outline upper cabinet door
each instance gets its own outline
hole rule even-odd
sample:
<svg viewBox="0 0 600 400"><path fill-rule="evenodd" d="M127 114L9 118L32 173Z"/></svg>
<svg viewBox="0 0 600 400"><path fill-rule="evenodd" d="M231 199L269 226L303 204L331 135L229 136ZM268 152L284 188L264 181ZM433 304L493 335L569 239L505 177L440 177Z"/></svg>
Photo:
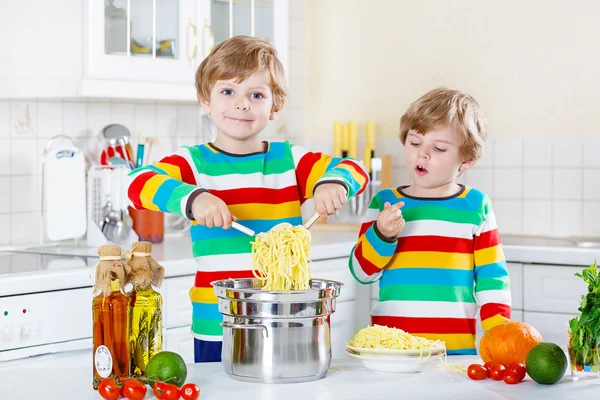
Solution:
<svg viewBox="0 0 600 400"><path fill-rule="evenodd" d="M203 26L208 23L207 9L193 0L106 0L104 1L89 1L87 10L88 30L87 54L85 66L87 78L92 78L188 84L193 83L195 70L206 53L207 43Z"/></svg>

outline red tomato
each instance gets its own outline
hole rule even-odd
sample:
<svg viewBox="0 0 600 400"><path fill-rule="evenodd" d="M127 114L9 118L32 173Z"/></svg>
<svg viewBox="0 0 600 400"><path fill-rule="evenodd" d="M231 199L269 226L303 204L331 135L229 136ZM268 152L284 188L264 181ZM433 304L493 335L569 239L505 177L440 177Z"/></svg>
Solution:
<svg viewBox="0 0 600 400"><path fill-rule="evenodd" d="M120 396L120 389L117 383L114 379L110 378L104 378L100 383L98 388L98 392L103 399L110 400L117 400Z"/></svg>
<svg viewBox="0 0 600 400"><path fill-rule="evenodd" d="M123 388L121 389L121 393L126 399L131 400L141 400L146 396L147 389L145 384L135 379L126 379L123 384Z"/></svg>
<svg viewBox="0 0 600 400"><path fill-rule="evenodd" d="M165 384L164 389L160 397L157 398L160 400L177 400L180 398L181 394L181 390L176 385L172 384Z"/></svg>
<svg viewBox="0 0 600 400"><path fill-rule="evenodd" d="M200 390L198 386L192 383L187 383L181 387L181 396L183 400L196 400L199 398L200 394Z"/></svg>
<svg viewBox="0 0 600 400"><path fill-rule="evenodd" d="M490 371L490 376L493 380L497 380L498 381L502 380L504 375L506 371L506 369L503 365L499 364L499 366L494 366Z"/></svg>
<svg viewBox="0 0 600 400"><path fill-rule="evenodd" d="M519 377L519 381L521 381L525 378L526 374L526 368L524 364L520 362L513 362L507 366L507 371L515 371Z"/></svg>
<svg viewBox="0 0 600 400"><path fill-rule="evenodd" d="M483 365L490 371L496 369L506 368L500 363L498 362L488 362Z"/></svg>
<svg viewBox="0 0 600 400"><path fill-rule="evenodd" d="M467 374L471 379L476 380L481 380L486 379L489 375L488 369L479 364L473 364L468 366Z"/></svg>
<svg viewBox="0 0 600 400"><path fill-rule="evenodd" d="M507 370L504 374L503 379L505 383L510 384L517 384L519 381L519 377L520 379L519 373L513 370Z"/></svg>
<svg viewBox="0 0 600 400"><path fill-rule="evenodd" d="M160 399L162 394L165 389L166 384L162 382L158 381L156 381L152 387L154 396L158 399Z"/></svg>

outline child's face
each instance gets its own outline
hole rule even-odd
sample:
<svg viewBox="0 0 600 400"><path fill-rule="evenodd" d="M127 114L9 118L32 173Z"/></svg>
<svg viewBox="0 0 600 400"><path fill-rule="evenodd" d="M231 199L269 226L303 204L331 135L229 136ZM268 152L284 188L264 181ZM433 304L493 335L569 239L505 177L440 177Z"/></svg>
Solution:
<svg viewBox="0 0 600 400"><path fill-rule="evenodd" d="M459 174L473 165L474 161L464 161L459 154L461 139L455 128L451 126L441 128L429 131L423 135L410 131L407 136L405 146L406 163L414 186L425 190L443 188L450 184L454 184Z"/></svg>
<svg viewBox="0 0 600 400"><path fill-rule="evenodd" d="M242 82L236 83L236 79L217 81L211 91L209 103L203 103L206 112L210 114L213 122L217 128L219 133L239 141L243 141L256 135L265 128L269 120L273 120L278 110L272 110L273 97L270 85L270 77L268 71L255 72Z"/></svg>

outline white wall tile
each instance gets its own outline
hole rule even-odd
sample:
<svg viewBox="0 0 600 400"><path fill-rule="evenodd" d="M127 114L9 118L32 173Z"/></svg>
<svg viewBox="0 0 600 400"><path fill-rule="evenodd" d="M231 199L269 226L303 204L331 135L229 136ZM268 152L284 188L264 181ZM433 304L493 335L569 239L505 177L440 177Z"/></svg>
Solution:
<svg viewBox="0 0 600 400"><path fill-rule="evenodd" d="M289 75L290 79L297 78L304 79L308 79L309 75L309 61L306 49L292 49L289 53L290 60L289 65Z"/></svg>
<svg viewBox="0 0 600 400"><path fill-rule="evenodd" d="M517 199L523 197L523 170L520 168L503 168L503 169L494 169L494 198L501 199Z"/></svg>
<svg viewBox="0 0 600 400"><path fill-rule="evenodd" d="M22 138L11 140L11 155L10 159L11 163L11 174L16 175L36 175L41 173L40 162L41 164L41 155L44 147L38 147L38 141L33 138L30 139Z"/></svg>
<svg viewBox="0 0 600 400"><path fill-rule="evenodd" d="M199 131L197 122L198 120L198 105L182 105L178 107L178 125L177 136L181 137L194 138L198 138Z"/></svg>
<svg viewBox="0 0 600 400"><path fill-rule="evenodd" d="M493 203L493 207L499 230L503 234L519 234L523 232L523 202L519 200L495 200Z"/></svg>
<svg viewBox="0 0 600 400"><path fill-rule="evenodd" d="M305 20L291 19L289 21L289 41L290 49L304 49L308 47L308 41L307 28L308 24Z"/></svg>
<svg viewBox="0 0 600 400"><path fill-rule="evenodd" d="M516 137L500 137L495 139L494 148L494 166L499 167L521 167L523 163L523 139Z"/></svg>
<svg viewBox="0 0 600 400"><path fill-rule="evenodd" d="M482 168L474 167L466 172L466 180L468 185L474 188L482 191L486 193L490 198L494 198L495 194L494 185L494 173L493 169L487 168Z"/></svg>
<svg viewBox="0 0 600 400"><path fill-rule="evenodd" d="M548 200L524 200L523 207L523 233L531 235L547 235L551 231L552 215L552 202Z"/></svg>
<svg viewBox="0 0 600 400"><path fill-rule="evenodd" d="M33 100L29 101L10 101L11 137L35 137L37 134L37 105L36 101Z"/></svg>
<svg viewBox="0 0 600 400"><path fill-rule="evenodd" d="M87 103L83 102L66 102L63 104L64 112L64 117L63 121L64 125L64 131L65 135L75 138L80 137L86 137L91 135L87 122Z"/></svg>
<svg viewBox="0 0 600 400"><path fill-rule="evenodd" d="M15 213L11 214L11 245L25 245L40 244L41 212L34 212L32 213Z"/></svg>
<svg viewBox="0 0 600 400"><path fill-rule="evenodd" d="M87 116L88 114L87 124L89 131L89 135L94 138L97 138L102 129L106 126L112 123L111 110L111 104L108 102L89 102L87 105Z"/></svg>
<svg viewBox="0 0 600 400"><path fill-rule="evenodd" d="M134 106L132 103L118 102L111 102L111 123L120 124L126 127L130 132L133 128L134 112Z"/></svg>
<svg viewBox="0 0 600 400"><path fill-rule="evenodd" d="M5 100L0 100L0 138L10 137L11 128L10 127L10 102Z"/></svg>
<svg viewBox="0 0 600 400"><path fill-rule="evenodd" d="M289 17L295 19L308 19L310 12L310 2L307 0L293 0L289 2Z"/></svg>
<svg viewBox="0 0 600 400"><path fill-rule="evenodd" d="M297 136L302 137L306 136L306 131L305 114L303 110L299 109L287 109L287 116L285 120L287 135L290 136ZM331 148L328 153L332 152ZM283 131L279 133L283 135ZM333 138L333 133L330 137Z"/></svg>
<svg viewBox="0 0 600 400"><path fill-rule="evenodd" d="M575 235L582 231L582 204L580 201L566 200L554 200L552 204L553 215L552 224L552 233L555 235L564 236Z"/></svg>
<svg viewBox="0 0 600 400"><path fill-rule="evenodd" d="M154 104L134 104L134 124L132 130L132 143L136 145L139 143L140 137L156 137L156 124L157 106Z"/></svg>
<svg viewBox="0 0 600 400"><path fill-rule="evenodd" d="M494 165L495 139L493 138L488 138L485 143L484 147L482 151L482 154L479 160L477 160L476 165L480 167L491 167Z"/></svg>
<svg viewBox="0 0 600 400"><path fill-rule="evenodd" d="M7 213L11 211L11 190L9 190L11 187L11 177L6 176L4 177L0 177L0 186L4 189L0 191L0 213Z"/></svg>
<svg viewBox="0 0 600 400"><path fill-rule="evenodd" d="M7 246L11 244L11 214L0 214L0 246Z"/></svg>
<svg viewBox="0 0 600 400"><path fill-rule="evenodd" d="M596 235L600 235L600 201L583 201L583 233L587 234Z"/></svg>
<svg viewBox="0 0 600 400"><path fill-rule="evenodd" d="M554 137L552 140L553 150L552 148L553 160L553 165L556 167L581 167L583 163L583 139L579 137L563 136L565 137Z"/></svg>
<svg viewBox="0 0 600 400"><path fill-rule="evenodd" d="M523 177L524 181L523 188L523 195L524 199L544 199L548 200L552 199L552 172L551 168L525 168L523 171Z"/></svg>
<svg viewBox="0 0 600 400"><path fill-rule="evenodd" d="M13 176L11 180L11 212L32 212L41 210L41 196L40 192L41 180L41 176Z"/></svg>
<svg viewBox="0 0 600 400"><path fill-rule="evenodd" d="M10 176L12 168L11 157L11 140L4 138L0 138L0 176Z"/></svg>
<svg viewBox="0 0 600 400"><path fill-rule="evenodd" d="M405 147L401 142L398 137L376 137L375 143L376 151L376 155L386 154L390 154L392 158L392 166L397 167L406 168ZM377 125L376 127L376 133L377 131Z"/></svg>
<svg viewBox="0 0 600 400"><path fill-rule="evenodd" d="M583 170L577 169L553 168L553 198L561 200L581 200L582 196L582 188Z"/></svg>
<svg viewBox="0 0 600 400"><path fill-rule="evenodd" d="M597 137L586 137L583 142L584 150L584 167L600 167L600 137L596 136Z"/></svg>
<svg viewBox="0 0 600 400"><path fill-rule="evenodd" d="M163 104L157 106L156 119L156 124L155 135L158 137L164 137L175 136L178 130L177 107L176 105L161 105Z"/></svg>
<svg viewBox="0 0 600 400"><path fill-rule="evenodd" d="M39 137L49 138L58 135L63 134L63 105L62 101L38 101L37 106L37 129Z"/></svg>
<svg viewBox="0 0 600 400"><path fill-rule="evenodd" d="M526 167L550 167L552 164L552 142L547 139L539 137L527 137L523 139L523 165Z"/></svg>
<svg viewBox="0 0 600 400"><path fill-rule="evenodd" d="M308 90L308 81L304 79L300 78L290 78L288 102L287 107L303 109L307 106Z"/></svg>
<svg viewBox="0 0 600 400"><path fill-rule="evenodd" d="M600 200L600 169L583 169L583 200Z"/></svg>

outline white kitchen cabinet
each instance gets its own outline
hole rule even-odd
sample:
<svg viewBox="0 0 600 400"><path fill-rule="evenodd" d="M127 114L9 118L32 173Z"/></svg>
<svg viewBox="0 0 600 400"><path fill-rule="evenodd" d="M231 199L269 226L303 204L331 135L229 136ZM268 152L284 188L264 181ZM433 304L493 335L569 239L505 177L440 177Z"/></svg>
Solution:
<svg viewBox="0 0 600 400"><path fill-rule="evenodd" d="M170 351L178 353L183 358L186 363L194 363L194 339L190 331L191 325L182 327L169 329L164 330L163 345L163 351Z"/></svg>
<svg viewBox="0 0 600 400"><path fill-rule="evenodd" d="M510 283L511 296L512 306L513 309L522 310L523 308L523 264L517 263L507 263L507 267L509 275Z"/></svg>
<svg viewBox="0 0 600 400"><path fill-rule="evenodd" d="M194 275L169 278L164 281L163 287L166 294L163 297L163 323L166 328L172 328L184 326L190 324L192 319L192 305L189 296L189 292L194 283Z"/></svg>
<svg viewBox="0 0 600 400"><path fill-rule="evenodd" d="M348 265L348 258L339 258L335 259L325 260L312 262L310 265L312 277L337 281L341 282L345 285L341 286L340 295L337 301L348 301L356 298L357 284L350 271Z"/></svg>
<svg viewBox="0 0 600 400"><path fill-rule="evenodd" d="M2 8L10 13L9 25L6 29L15 40L10 40L0 67L0 98L113 98L197 102L194 78L197 67L214 46L213 28L234 21L235 35L245 25L237 21L249 18L253 35L270 37L287 67L288 25L287 0L249 1L236 0L232 15L221 16L212 6L216 1L202 0L65 0L60 3L37 0L26 2L12 2Z"/></svg>
<svg viewBox="0 0 600 400"><path fill-rule="evenodd" d="M347 302L337 302L336 311L331 315L330 320L331 344L333 358L347 358L345 350L346 346L345 344L352 338L357 331L359 327L357 327L356 308L354 300Z"/></svg>
<svg viewBox="0 0 600 400"><path fill-rule="evenodd" d="M572 314L577 314L581 296L587 292L587 286L582 279L574 276L575 273L579 272L583 269L571 266L555 266L524 264L524 310L533 311Z"/></svg>
<svg viewBox="0 0 600 400"><path fill-rule="evenodd" d="M537 329L541 334L544 340L545 341L555 343L565 350L567 341L566 330L566 323L577 315L572 314L558 313L550 313L534 312L524 311L524 321Z"/></svg>

